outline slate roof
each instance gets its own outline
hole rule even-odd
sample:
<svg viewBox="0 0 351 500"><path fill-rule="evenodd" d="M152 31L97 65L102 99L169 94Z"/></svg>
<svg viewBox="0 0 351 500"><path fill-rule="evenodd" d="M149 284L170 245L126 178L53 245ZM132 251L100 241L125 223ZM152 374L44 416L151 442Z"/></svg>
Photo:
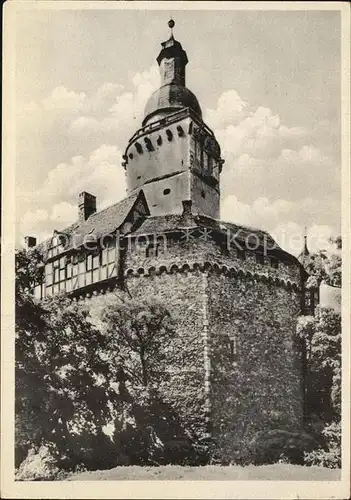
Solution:
<svg viewBox="0 0 351 500"><path fill-rule="evenodd" d="M134 231L134 233L141 234L147 234L157 232L162 232L173 231L180 229L195 227L206 227L220 232L230 230L233 236L238 232L238 238L243 239L251 235L257 235L257 237L261 242L265 238L272 246L274 243L276 248L281 249L269 234L259 229L241 226L211 218L203 215L195 216L195 215L190 219L185 220L183 214L178 215L152 216L147 218L138 229Z"/></svg>
<svg viewBox="0 0 351 500"><path fill-rule="evenodd" d="M230 231L230 236L236 238L238 242L248 242L248 247L253 248L258 240L261 246L266 245L269 252L270 248L272 254L277 253L284 257L288 260L300 265L296 258L281 248L268 233L259 229L245 226L242 226L201 215L198 216L194 215L186 218L181 214L178 215L152 216L147 217L144 221L132 234L138 235L157 234L164 232L180 232L185 229L208 228L218 234L221 233L223 237L227 237L228 231Z"/></svg>
<svg viewBox="0 0 351 500"><path fill-rule="evenodd" d="M143 200L147 208L147 205L143 191L141 190L137 193L135 193L115 204L91 215L86 221L78 221L57 232L72 237L75 235L75 244L79 244L80 239L83 243L84 237L91 233L96 239L104 235L110 234L121 226L134 206L139 200ZM36 246L38 250L44 253L48 249L51 238Z"/></svg>
<svg viewBox="0 0 351 500"><path fill-rule="evenodd" d="M111 233L115 230L120 227L127 217L133 207L139 196L144 196L143 191L138 192L99 212L92 214L87 220L80 224L78 230L83 235L91 234L93 231L97 238L98 237Z"/></svg>
<svg viewBox="0 0 351 500"><path fill-rule="evenodd" d="M272 254L277 253L286 257L287 259L298 263L296 258L282 249L268 233L259 229L242 226L227 222L217 220L203 215L183 214L171 214L162 216L146 216L144 220L130 232L130 235L155 234L176 232L180 232L186 229L207 228L226 239L229 230L231 237L235 237L239 242L249 242L247 246L255 247L255 243L259 241L261 246L265 245ZM61 231L63 234L74 236L76 245L78 240L82 241L86 235L91 234L97 239L104 235L110 234L121 226L138 200L142 199L147 207L147 205L143 191L140 191L101 211L91 215L86 221L81 222L77 221ZM36 246L45 255L50 239Z"/></svg>

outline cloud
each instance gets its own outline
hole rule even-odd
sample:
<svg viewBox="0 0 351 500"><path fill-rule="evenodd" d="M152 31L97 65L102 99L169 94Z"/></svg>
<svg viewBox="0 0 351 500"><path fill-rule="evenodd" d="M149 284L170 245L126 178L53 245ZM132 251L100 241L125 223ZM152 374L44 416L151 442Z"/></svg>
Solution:
<svg viewBox="0 0 351 500"><path fill-rule="evenodd" d="M290 221L282 223L275 227L271 232L272 235L281 247L293 255L298 256L303 249L304 241L305 227ZM335 252L335 247L331 244L329 240L331 237L336 235L334 228L327 225L319 225L315 224L307 229L307 242L309 251L313 253L319 250L325 250L328 252Z"/></svg>
<svg viewBox="0 0 351 500"><path fill-rule="evenodd" d="M125 194L126 185L125 184L124 171L121 165L121 160L122 152L115 146L111 146L103 144L89 155L89 157L77 156L72 158L69 162L60 164L50 171L46 179L40 192L41 199L48 203L54 200L58 201L64 199L67 201L72 202L76 200L80 191L88 191L97 196L102 200L113 198L117 201L122 198Z"/></svg>
<svg viewBox="0 0 351 500"><path fill-rule="evenodd" d="M17 190L17 217L19 225L17 229L18 238L31 233L40 236L47 234L47 227L53 228L55 223L62 228L76 219L76 206L78 193L85 190L97 196L99 209L116 202L125 196L126 190L124 171L121 165L122 153L127 144L128 139L141 124L144 106L151 93L159 86L159 72L157 66L151 66L148 70L132 75L130 80L131 90L126 90L120 83L108 82L103 84L93 93L80 92L61 86L54 88L51 93L40 101L31 101L17 105L17 136L16 153L18 177Z"/></svg>
<svg viewBox="0 0 351 500"><path fill-rule="evenodd" d="M37 236L41 241L50 229L61 229L77 220L78 212L78 194L83 191L87 191L97 196L98 209L101 209L122 199L126 194L126 185L124 171L121 165L121 152L114 146L102 145L87 157L79 156L73 157L68 163L61 163L51 170L37 194L37 201L47 209L28 210L22 217L20 225L20 237L30 234Z"/></svg>
<svg viewBox="0 0 351 500"><path fill-rule="evenodd" d="M234 123L226 123L226 127L218 127L216 130L224 154L234 159L244 154L263 159L276 158L284 148L296 146L297 147L301 145L302 140L308 136L307 130L302 127L295 127L291 128L281 125L281 121L279 115L274 113L269 108L259 107L255 110L250 110L244 107L245 113L239 112L240 119L233 119Z"/></svg>
<svg viewBox="0 0 351 500"><path fill-rule="evenodd" d="M53 110L68 110L73 112L77 112L83 109L87 97L84 92L79 93L66 89L63 85L55 88L52 92L49 97L43 99L42 104L44 110L52 111Z"/></svg>
<svg viewBox="0 0 351 500"><path fill-rule="evenodd" d="M313 223L309 215L316 209L316 201L311 197L309 197L292 202L284 199L278 199L271 201L265 197L260 197L254 200L252 204L248 204L242 203L235 195L231 195L224 198L221 207L221 214L223 219L241 224L264 229L270 231L282 221L291 220L301 224L307 221L311 226Z"/></svg>
<svg viewBox="0 0 351 500"><path fill-rule="evenodd" d="M218 100L216 109L206 109L204 115L204 119L210 123L213 128L222 128L228 125L232 125L238 123L245 115L247 103L242 100L236 90L232 89L223 93Z"/></svg>
<svg viewBox="0 0 351 500"><path fill-rule="evenodd" d="M97 196L99 210L125 197L126 185L120 158L130 136L140 127L146 101L159 84L159 71L156 65L130 76L128 89L117 82L106 82L90 94L59 86L41 101L31 101L18 108L18 168L21 174L18 178L19 202L18 216L21 221L21 235L32 233L42 237L55 228L60 229L76 220L78 192L87 191ZM331 231L338 232L340 211L340 164L328 144L328 123L318 123L311 130L299 124L287 125L276 112L265 106L254 107L242 99L235 89L229 89L219 97L216 108L204 110L205 121L213 129L220 144L225 161L221 181L222 203L222 218L240 224L262 228L278 234L277 238L282 242L284 234L303 234L304 225L327 234ZM290 242L286 247L293 248Z"/></svg>
<svg viewBox="0 0 351 500"><path fill-rule="evenodd" d="M326 132L327 123L318 123L311 130L298 124L290 127L283 123L279 115L269 108L262 106L255 108L248 103L244 102L236 91L225 91L218 100L217 109L205 112L211 127L213 127L221 147L225 163L222 175L222 193L225 197L231 195L237 195L243 203L250 204L260 197L265 197L272 200L279 199L283 196L288 200L295 201L312 196L316 200L314 214L318 207L324 215L326 203L336 211L327 215L329 221L336 222L340 212L340 161L331 153L332 147L323 147L323 141L328 144Z"/></svg>
<svg viewBox="0 0 351 500"><path fill-rule="evenodd" d="M267 198L261 197L256 199L251 205L240 202L236 196L232 195L225 198L222 204L221 211L222 218L226 221L249 227L263 229L269 232L275 239L282 248L296 256L300 253L303 247L306 221L311 222L309 215L315 208L316 202L311 198L302 199L296 202L292 202L282 199L275 200L271 203ZM329 242L329 238L336 235L337 232L333 226L312 223L307 227L308 245L311 252L324 249L330 250L332 246Z"/></svg>

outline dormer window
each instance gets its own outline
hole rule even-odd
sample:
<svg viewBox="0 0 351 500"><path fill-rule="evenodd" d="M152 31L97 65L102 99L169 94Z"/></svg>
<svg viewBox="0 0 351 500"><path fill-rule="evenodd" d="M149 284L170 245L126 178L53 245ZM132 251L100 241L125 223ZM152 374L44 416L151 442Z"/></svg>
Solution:
<svg viewBox="0 0 351 500"><path fill-rule="evenodd" d="M261 264L259 265L264 265L265 261L264 259L264 255L260 253L256 253L255 256L256 254L256 263Z"/></svg>
<svg viewBox="0 0 351 500"><path fill-rule="evenodd" d="M237 248L236 253L237 251L237 258L240 260L246 260L246 254L244 249Z"/></svg>
<svg viewBox="0 0 351 500"><path fill-rule="evenodd" d="M271 257L270 260L270 264L272 268L277 269L279 268L279 261L275 258Z"/></svg>
<svg viewBox="0 0 351 500"><path fill-rule="evenodd" d="M153 243L149 245L148 245L146 249L146 257L150 258L153 257L157 257L159 253L159 244L157 243Z"/></svg>

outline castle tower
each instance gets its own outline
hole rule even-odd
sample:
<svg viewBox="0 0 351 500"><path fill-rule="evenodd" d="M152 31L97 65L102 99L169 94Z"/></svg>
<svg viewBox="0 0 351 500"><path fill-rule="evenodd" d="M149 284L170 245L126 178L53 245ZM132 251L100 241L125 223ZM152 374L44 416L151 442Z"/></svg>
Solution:
<svg viewBox="0 0 351 500"><path fill-rule="evenodd" d="M219 216L221 157L220 148L213 133L203 122L201 109L195 96L185 85L185 68L189 58L172 33L157 58L161 75L161 87L149 98L141 127L130 140L125 151L124 162L128 184L128 197L109 207L96 212L96 197L86 192L80 194L78 204L78 220L36 247L42 253L44 281L33 290L39 299L64 292L75 299L87 301L93 316L107 304L130 298L141 301L149 297L166 307L174 321L176 332L167 349L169 364L164 377L160 377L157 391L176 417L178 434L171 444L191 436L191 441L201 445L209 439L211 457L227 464L255 453L256 445L267 430L292 432L301 428L303 413L303 374L299 339L295 336L298 316L312 310L312 291L305 286L308 276L299 260L284 251L266 232L215 219ZM303 257L309 257L306 237Z"/></svg>
<svg viewBox="0 0 351 500"><path fill-rule="evenodd" d="M161 77L161 87L151 95L146 105L142 126L130 139L123 158L126 171L128 196L143 189L152 215L164 215L181 213L183 209L183 201L191 200L194 213L219 218L220 194L220 176L223 162L219 145L213 133L202 120L202 112L196 97L185 85L185 68L188 62L187 54L171 32L170 38L161 44L162 48L157 58ZM175 26L172 19L168 24L171 29Z"/></svg>

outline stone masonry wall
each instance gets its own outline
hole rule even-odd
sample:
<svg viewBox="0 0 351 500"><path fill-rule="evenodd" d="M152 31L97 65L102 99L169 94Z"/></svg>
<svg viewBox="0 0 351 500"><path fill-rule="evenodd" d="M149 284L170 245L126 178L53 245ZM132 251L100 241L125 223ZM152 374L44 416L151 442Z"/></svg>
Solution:
<svg viewBox="0 0 351 500"><path fill-rule="evenodd" d="M168 274L164 272L159 275L138 278L132 277L127 280L128 289L133 298L140 298L153 297L161 302L171 313L176 325L177 333L175 340L170 347L170 363L169 368L171 375L169 382L161 379L159 389L166 399L176 411L184 425L191 430L194 436L202 437L206 431L206 397L204 381L205 376L204 359L204 348L203 329L204 325L203 308L203 297L201 293L202 279L201 273L182 273Z"/></svg>
<svg viewBox="0 0 351 500"><path fill-rule="evenodd" d="M214 242L191 238L183 244L174 244L170 239L157 256L147 253L143 242L137 248L132 245L125 258L125 287L134 299L156 298L169 310L175 322L177 333L169 348L169 362L170 380L160 380L159 389L165 399L175 410L180 420L195 439L207 436L209 430L214 438L214 454L223 460L233 461L244 452L255 433L263 429L280 428L291 429L298 427L302 419L301 372L297 347L294 338L297 317L300 311L300 294L298 280L298 267L281 261L277 270L264 263L259 265L250 254L244 262L237 258L234 251L224 253ZM94 296L90 299L92 308L98 310L104 303L125 292L117 290L103 296ZM230 338L235 340L235 353Z"/></svg>
<svg viewBox="0 0 351 500"><path fill-rule="evenodd" d="M204 325L203 302L204 298L201 289L203 282L202 274L198 272L193 273L171 274L164 272L158 275L150 276L130 277L125 281L128 292L133 299L143 300L152 298L158 301L170 311L176 327L176 336L167 347L169 359L169 370L171 377L159 381L158 391L162 394L164 402L174 409L181 423L194 439L198 439L204 436L207 431L204 352L204 344L203 333ZM119 302L120 298L125 298L127 293L117 290L102 295L92 296L89 300L90 307L94 317L98 318L102 308L107 303Z"/></svg>
<svg viewBox="0 0 351 500"><path fill-rule="evenodd" d="M209 278L208 290L209 296L209 327L211 362L211 418L213 426L212 432L215 442L215 454L223 459L232 460L246 452L249 443L256 432L265 429L285 429L292 430L302 423L302 397L300 357L295 339L296 321L300 308L300 299L298 293L270 283L259 282L253 279L226 276L222 274L212 274ZM235 353L232 352L229 342L229 337L235 340Z"/></svg>

